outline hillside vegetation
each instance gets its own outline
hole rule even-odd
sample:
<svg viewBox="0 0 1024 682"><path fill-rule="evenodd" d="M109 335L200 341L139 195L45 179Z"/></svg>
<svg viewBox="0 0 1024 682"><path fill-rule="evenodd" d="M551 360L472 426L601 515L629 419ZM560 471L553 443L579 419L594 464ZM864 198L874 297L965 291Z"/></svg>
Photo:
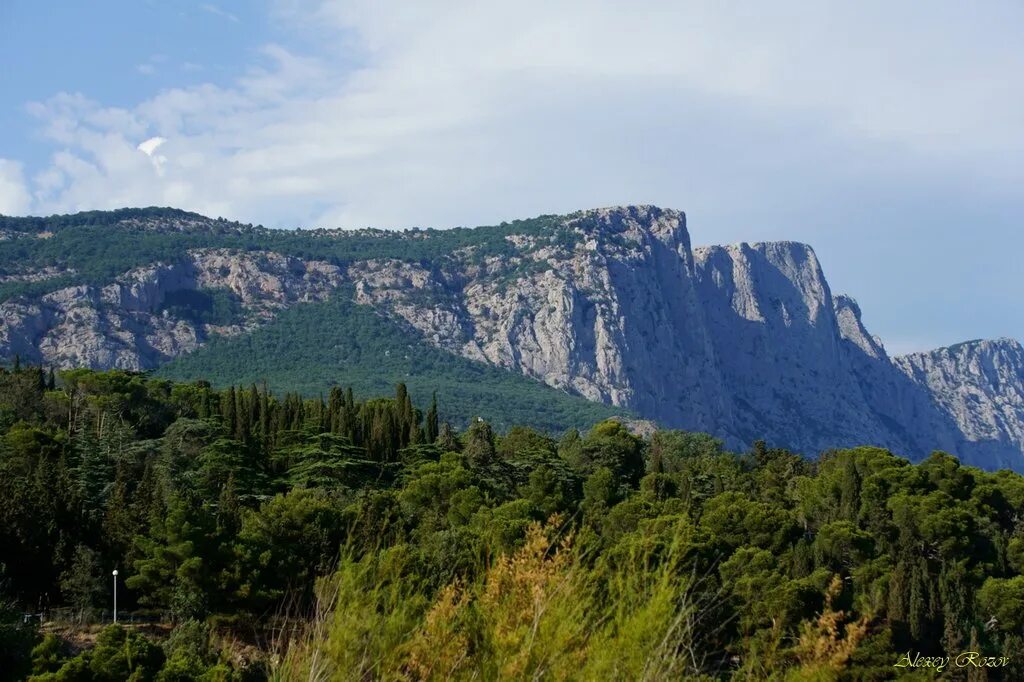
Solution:
<svg viewBox="0 0 1024 682"><path fill-rule="evenodd" d="M391 258L412 262L442 258L470 246L478 260L514 253L514 246L504 238L511 234L553 234L560 224L554 215L484 227L393 231L371 229L355 230L279 230L237 223L173 209L151 208L88 212L42 218L0 217L0 231L10 238L0 240L0 275L56 267L69 272L59 277L35 282L13 281L0 283L0 302L22 295L36 295L62 287L84 284L102 285L133 268L161 261L184 259L189 250L201 248L229 248L244 251L266 250L307 259L322 260L337 265L376 258Z"/></svg>
<svg viewBox="0 0 1024 682"><path fill-rule="evenodd" d="M524 424L553 434L572 427L583 428L609 416L630 414L628 410L591 402L547 386L520 374L463 358L438 349L397 322L339 295L326 303L300 305L281 312L275 320L245 336L215 337L205 346L158 369L155 375L181 381L204 379L219 387L236 382L247 385L265 381L271 386L283 386L308 396L324 395L339 383L352 388L357 396L368 397L389 393L396 383L405 383L414 394L424 396L436 392L444 411L444 417L460 427L481 416L500 430Z"/></svg>
<svg viewBox="0 0 1024 682"><path fill-rule="evenodd" d="M748 453L731 453L707 435L664 430L642 440L613 420L555 438L521 427L499 435L483 420L458 433L444 423L445 406L400 384L383 397L361 400L337 386L321 400L269 394L260 386L213 389L207 382L180 383L123 372L66 371L52 376L36 367L0 371L0 588L4 605L0 641L0 672L13 679L58 680L403 679L723 679L888 680L904 652L942 656L971 651L991 657L990 679L1021 679L1024 647L1024 478L1011 472L983 473L939 452L917 466L876 447L832 451L815 462L757 442ZM174 626L170 636L153 638L135 627L109 626L87 647L74 650L53 625L24 624L20 614L66 608L64 630L87 629L107 604L112 568L120 569L119 608Z"/></svg>

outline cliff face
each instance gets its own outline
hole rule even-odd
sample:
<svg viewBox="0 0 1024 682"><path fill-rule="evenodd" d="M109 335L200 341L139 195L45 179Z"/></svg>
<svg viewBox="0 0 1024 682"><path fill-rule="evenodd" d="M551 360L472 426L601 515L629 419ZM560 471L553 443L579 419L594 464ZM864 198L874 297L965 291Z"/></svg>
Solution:
<svg viewBox="0 0 1024 682"><path fill-rule="evenodd" d="M867 404L841 346L843 339L832 295L813 250L806 245L782 242L701 248L696 251L701 299L727 394L734 400L735 432L747 443L760 436L774 442L794 442L813 449L859 442L896 442Z"/></svg>
<svg viewBox="0 0 1024 682"><path fill-rule="evenodd" d="M988 468L1021 467L1019 453L1024 452L1024 348L1012 338L990 341L972 341L928 352L895 357L895 364L916 384L926 388L939 406L956 425L963 439L961 450L975 453L974 459Z"/></svg>
<svg viewBox="0 0 1024 682"><path fill-rule="evenodd" d="M543 228L506 229L498 246L482 237L463 240L458 248L432 257L309 258L307 254L349 238L343 233L321 232L302 242L301 256L227 248L191 249L186 257L133 269L105 285L64 287L38 296L13 297L0 305L0 355L60 366L151 368L200 346L213 334L245 334L287 306L324 299L340 291L409 326L439 348L482 362L504 367L589 399L625 407L668 426L712 432L738 448L758 437L811 454L829 447L877 444L917 458L942 448L982 466L1024 466L1024 352L1016 341L979 342L893 360L864 326L858 305L850 297L833 295L811 247L785 242L692 248L682 212L639 206L586 211L555 219ZM420 232L399 236L360 232L361 244L425 242L438 236ZM205 227L177 221L171 232L193 235ZM230 315L212 315L214 295L229 303ZM17 270L23 280L47 274ZM231 239L230 227L216 227Z"/></svg>
<svg viewBox="0 0 1024 682"><path fill-rule="evenodd" d="M150 369L178 355L195 350L211 333L230 334L244 333L282 307L304 301L322 300L342 282L340 268L321 262L308 262L274 253L245 253L227 250L195 250L184 260L133 269L105 286L76 286L56 290L33 300L12 300L0 304L0 356L11 357L17 354L25 361L60 367L116 368L135 370ZM177 294L207 290L224 291L237 303L238 313L233 319L207 322L194 315L180 316L182 309L202 304L205 299L185 296L182 306L168 306Z"/></svg>
<svg viewBox="0 0 1024 682"><path fill-rule="evenodd" d="M519 252L516 257L475 262L472 251L457 254L442 268L434 271L395 262L362 263L349 267L349 275L356 284L357 300L399 315L440 346L471 358L516 370L556 387L596 400L627 407L669 422L710 430L730 408L724 396L697 289L694 262L683 213L649 207L589 211L569 217L563 225L573 237L567 244L552 245L536 238L512 238Z"/></svg>

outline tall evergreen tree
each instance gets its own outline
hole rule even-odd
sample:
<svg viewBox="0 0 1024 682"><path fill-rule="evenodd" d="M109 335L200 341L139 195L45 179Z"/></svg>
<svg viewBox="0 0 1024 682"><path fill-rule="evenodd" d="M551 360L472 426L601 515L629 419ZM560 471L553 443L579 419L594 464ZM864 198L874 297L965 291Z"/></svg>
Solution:
<svg viewBox="0 0 1024 682"><path fill-rule="evenodd" d="M425 439L427 443L434 443L437 439L439 434L438 423L437 395L435 390L432 395L431 404L426 416L425 431Z"/></svg>
<svg viewBox="0 0 1024 682"><path fill-rule="evenodd" d="M232 385L222 397L221 401L223 425L227 434L234 435L237 431L237 404L235 390Z"/></svg>
<svg viewBox="0 0 1024 682"><path fill-rule="evenodd" d="M476 464L486 464L492 461L495 455L495 436L489 423L478 417L466 432L465 443L463 451L470 461Z"/></svg>

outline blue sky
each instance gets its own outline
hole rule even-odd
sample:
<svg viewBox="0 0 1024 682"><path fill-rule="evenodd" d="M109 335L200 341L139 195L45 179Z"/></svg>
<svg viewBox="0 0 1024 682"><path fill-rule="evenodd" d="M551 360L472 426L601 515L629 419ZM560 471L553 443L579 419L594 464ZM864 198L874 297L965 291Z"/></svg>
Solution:
<svg viewBox="0 0 1024 682"><path fill-rule="evenodd" d="M621 203L652 203L686 210L695 244L782 239L805 241L815 246L834 290L859 299L869 328L894 352L924 349L974 337L1024 336L1019 260L1024 247L1024 54L1019 37L1024 11L1021 3L883 2L670 3L654 0L491 3L439 0L381 3L364 0L257 0L253 2L3 1L0 10L0 137L0 214L43 214L130 205L169 205L271 226L463 226Z"/></svg>

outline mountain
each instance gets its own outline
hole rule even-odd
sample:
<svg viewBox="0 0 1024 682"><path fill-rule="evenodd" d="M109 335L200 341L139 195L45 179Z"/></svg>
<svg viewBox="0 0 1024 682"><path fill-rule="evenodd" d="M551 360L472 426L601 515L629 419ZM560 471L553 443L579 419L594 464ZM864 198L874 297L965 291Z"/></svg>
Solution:
<svg viewBox="0 0 1024 682"><path fill-rule="evenodd" d="M854 299L832 293L812 248L791 242L692 247L684 213L645 205L592 210L471 229L406 231L270 230L168 209L132 209L46 218L0 218L0 356L53 365L153 369L178 379L209 376L222 383L272 378L275 387L317 392L336 382L376 391L380 383L414 379L423 390L443 385L461 419L485 407L499 419L508 405L518 421L564 428L578 410L626 411L668 426L715 433L733 447L744 447L757 437L810 454L825 448L875 443L916 459L941 448L982 467L1024 469L1024 355L1016 341L977 342L894 359L864 325Z"/></svg>
<svg viewBox="0 0 1024 682"><path fill-rule="evenodd" d="M1018 341L1010 339L968 341L946 348L903 356L895 359L896 365L916 384L926 388L944 412L952 417L966 441L966 449L974 451L976 460L991 468L1020 468L1019 453L1024 450L1024 349Z"/></svg>

